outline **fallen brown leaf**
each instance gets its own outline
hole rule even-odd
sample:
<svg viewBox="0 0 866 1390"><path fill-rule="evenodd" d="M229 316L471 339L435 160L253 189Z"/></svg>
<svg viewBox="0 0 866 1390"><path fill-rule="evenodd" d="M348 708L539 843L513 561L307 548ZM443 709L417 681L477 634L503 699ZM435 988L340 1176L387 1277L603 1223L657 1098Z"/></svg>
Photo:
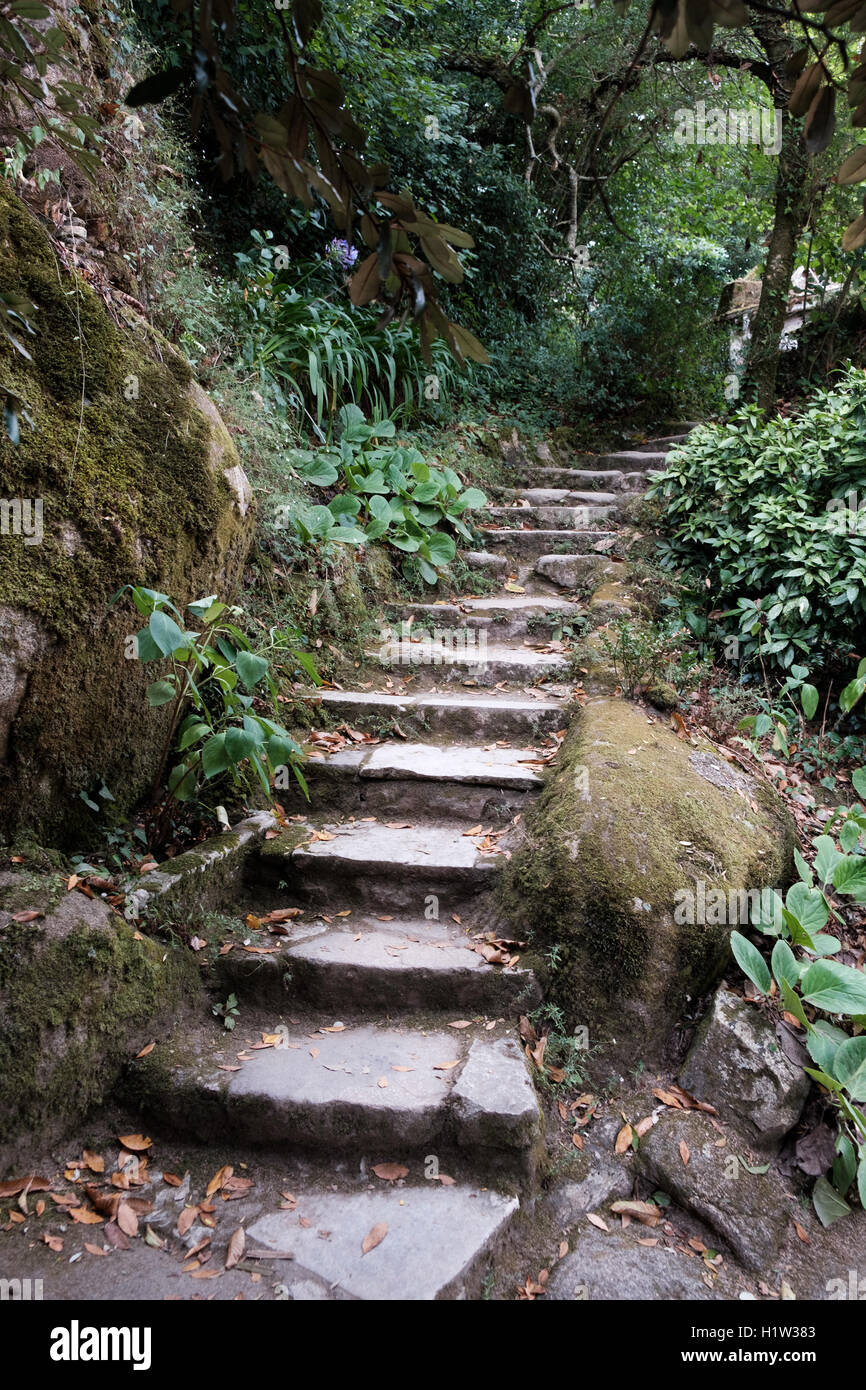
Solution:
<svg viewBox="0 0 866 1390"><path fill-rule="evenodd" d="M388 1232L388 1227L387 1223L381 1222L373 1226L364 1239L362 1243L362 1254L365 1255L381 1244Z"/></svg>

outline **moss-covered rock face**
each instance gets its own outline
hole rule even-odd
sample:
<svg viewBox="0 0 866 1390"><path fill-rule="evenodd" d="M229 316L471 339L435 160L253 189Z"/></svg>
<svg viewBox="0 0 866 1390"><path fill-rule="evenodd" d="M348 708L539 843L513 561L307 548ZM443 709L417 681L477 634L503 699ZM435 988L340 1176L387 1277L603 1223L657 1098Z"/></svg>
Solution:
<svg viewBox="0 0 866 1390"><path fill-rule="evenodd" d="M557 948L549 993L564 1010L570 1026L588 1027L595 1072L606 1077L614 1066L660 1063L669 1055L688 1004L717 983L729 959L730 891L785 884L791 877L794 836L789 817L771 789L734 771L707 742L682 740L660 722L649 723L646 713L620 699L600 697L591 700L573 723L556 770L528 817L526 840L505 869L502 882L504 904L521 935L528 931L536 951ZM725 891L725 911L720 913L713 888Z"/></svg>
<svg viewBox="0 0 866 1390"><path fill-rule="evenodd" d="M143 937L101 901L68 891L60 876L0 873L0 1131L8 1158L17 1142L35 1133L43 1140L71 1126L108 1093L122 1070L139 1049L177 1019L186 1000L193 1000L201 988L194 962L181 952ZM43 914L31 921L14 921L14 916L29 910Z"/></svg>
<svg viewBox="0 0 866 1390"><path fill-rule="evenodd" d="M159 762L167 713L148 709L143 694L154 673L126 657L127 639L140 625L129 608L106 615L107 602L124 584L137 582L167 593L179 604L215 591L225 598L239 581L253 525L248 484L221 418L178 355L143 323L137 328L117 326L103 303L81 278L64 273L45 233L8 186L0 183L0 279L5 290L22 294L36 306L36 336L24 335L32 363L0 342L0 390L17 394L33 421L32 429L22 418L20 444L0 439L0 835L32 830L46 842L81 843L95 822L78 793L94 791L104 779L121 814L145 792Z"/></svg>

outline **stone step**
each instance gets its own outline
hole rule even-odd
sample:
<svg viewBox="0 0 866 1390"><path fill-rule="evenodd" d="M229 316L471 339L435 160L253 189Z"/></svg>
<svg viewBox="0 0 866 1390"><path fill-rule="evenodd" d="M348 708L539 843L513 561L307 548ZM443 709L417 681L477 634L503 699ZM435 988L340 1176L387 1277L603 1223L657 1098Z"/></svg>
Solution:
<svg viewBox="0 0 866 1390"><path fill-rule="evenodd" d="M411 603L403 607L404 622L412 619L433 625L434 629L450 627L484 628L499 642L507 638L526 636L533 620L550 617L552 621L547 626L550 630L555 619L565 622L578 616L581 610L578 605L552 595L527 594L517 595L507 594L489 598L465 598L452 603L431 604Z"/></svg>
<svg viewBox="0 0 866 1390"><path fill-rule="evenodd" d="M332 719L341 719L352 725L374 725L374 731L382 730L391 735L395 719L405 733L414 728L437 735L461 737L472 736L488 741L492 738L518 738L553 732L562 727L563 705L552 698L521 698L500 692L485 694L436 692L412 694L365 691L320 690L308 697L308 705L319 707Z"/></svg>
<svg viewBox="0 0 866 1390"><path fill-rule="evenodd" d="M419 923L411 924L400 933L388 929L366 930L359 920L353 930L330 928L315 937L289 946L280 963L291 970L293 993L314 1008L383 1010L391 1013L424 1009L456 1009L508 1016L537 1005L542 994L532 972L518 967L513 970L487 964L466 939L446 929L454 923L423 923L435 929L434 940L420 939Z"/></svg>
<svg viewBox="0 0 866 1390"><path fill-rule="evenodd" d="M667 435L640 444L636 444L631 447L640 452L649 452L653 453L665 451L666 452L686 441L688 437L688 432Z"/></svg>
<svg viewBox="0 0 866 1390"><path fill-rule="evenodd" d="M531 529L523 530L496 529L484 531L486 544L506 551L512 556L538 556L556 551L561 547L562 553L581 554L592 553L599 543L616 537L614 531L601 529L593 530Z"/></svg>
<svg viewBox="0 0 866 1390"><path fill-rule="evenodd" d="M472 928L458 924L447 914L438 918L379 915L352 909L346 918L307 913L291 922L291 936L278 942L281 949L260 956L235 949L213 962L223 993L253 999L258 1009L269 1005L283 1011L289 999L303 1008L336 1010L341 1013L376 1010L392 1015L426 1009L451 1009L506 1016L525 1011L541 1002L541 991L533 972L520 966L490 966L474 948ZM436 910L432 903L424 911Z"/></svg>
<svg viewBox="0 0 866 1390"><path fill-rule="evenodd" d="M505 496L512 498L516 501L529 503L533 507L575 507L587 505L613 506L622 500L619 492L587 489L579 490L540 488L528 488L523 489L509 489Z"/></svg>
<svg viewBox="0 0 866 1390"><path fill-rule="evenodd" d="M589 583L597 586L601 581L603 572L609 562L607 554L601 555L582 555L546 554L538 557L535 563L534 573L566 590L573 591Z"/></svg>
<svg viewBox="0 0 866 1390"><path fill-rule="evenodd" d="M407 743L353 746L326 756L312 756L304 769L317 811L398 816L492 820L500 824L523 810L542 784L537 768L543 755L532 748L499 748L492 746Z"/></svg>
<svg viewBox="0 0 866 1390"><path fill-rule="evenodd" d="M500 524L513 526L519 529L527 525L540 528L583 530L602 523L614 521L616 508L614 504L579 503L574 505L562 505L552 504L521 506L494 506L486 508L484 514L485 522L488 517L496 519Z"/></svg>
<svg viewBox="0 0 866 1390"><path fill-rule="evenodd" d="M437 683L455 682L470 677L479 685L492 686L503 681L536 682L564 677L569 669L567 660L562 656L543 653L523 646L515 647L488 640L486 629L463 635L466 645L463 651L460 646L433 639L416 641L396 635L368 654L368 658L386 669L413 668L427 669L435 674Z"/></svg>
<svg viewBox="0 0 866 1390"><path fill-rule="evenodd" d="M369 906L378 913L396 916L406 912L422 916L429 895L440 899L440 911L461 915L466 904L471 904L476 895L492 886L500 854L480 852L476 839L462 834L472 823L447 827L421 819L408 825L373 822L335 822L307 827L333 838L306 842L292 849L281 836L259 849L257 857L250 861L248 876L255 882L283 884L292 899L339 910L352 906ZM496 845L505 849L502 839Z"/></svg>
<svg viewBox="0 0 866 1390"><path fill-rule="evenodd" d="M516 1031L505 1031L495 1040L481 1030L477 1036L449 1029L447 1013L417 1025L411 1021L388 1025L352 1020L337 1032L319 1031L334 1026L334 1012L283 1025L266 1012L257 1017L246 1013L240 1026L229 1035L224 1028L206 1026L161 1045L159 1062L140 1059L133 1083L145 1111L178 1132L199 1139L303 1149L404 1151L413 1149L470 1151L480 1157L491 1150L527 1155L542 1132L539 1106ZM280 1037L280 1045L249 1051L263 1034Z"/></svg>
<svg viewBox="0 0 866 1390"><path fill-rule="evenodd" d="M471 551L463 553L462 559L471 568L487 573L504 576L508 568L508 562L507 557L491 553L487 551Z"/></svg>
<svg viewBox="0 0 866 1390"><path fill-rule="evenodd" d="M663 469L665 464L666 452L658 449L653 450L636 449L625 450L598 456L597 460L600 467L617 469L626 472L642 472L652 468Z"/></svg>
<svg viewBox="0 0 866 1390"><path fill-rule="evenodd" d="M393 1185L370 1175L371 1190L328 1191L284 1178L281 1186L290 1185L298 1204L293 1211L267 1211L247 1226L247 1245L295 1257L274 1266L290 1301L347 1300L394 1302L481 1299L485 1270L520 1207L518 1197L490 1189L488 1184L424 1182L422 1162L418 1161L416 1180ZM388 1235L377 1247L363 1254L363 1243L371 1230L384 1224Z"/></svg>
<svg viewBox="0 0 866 1390"><path fill-rule="evenodd" d="M647 486L642 467L631 462L620 469L593 473L582 470L555 466L541 466L523 470L518 479L516 487L510 487L509 491L524 495L524 489L549 491L563 489L581 492L598 490L617 493L635 488L634 482L627 482L627 478L637 476L640 480L638 487ZM648 458L636 453L629 458ZM598 478L598 485L588 480Z"/></svg>
<svg viewBox="0 0 866 1390"><path fill-rule="evenodd" d="M638 497L644 494L656 477L660 476L660 470L654 469L643 472L627 473L625 477L629 490L624 495L630 498Z"/></svg>

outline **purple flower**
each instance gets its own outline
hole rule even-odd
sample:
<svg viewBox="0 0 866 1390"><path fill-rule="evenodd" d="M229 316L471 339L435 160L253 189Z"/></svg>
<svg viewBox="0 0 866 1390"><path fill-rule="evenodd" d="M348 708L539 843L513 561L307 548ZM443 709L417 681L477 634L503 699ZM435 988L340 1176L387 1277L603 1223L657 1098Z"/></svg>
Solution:
<svg viewBox="0 0 866 1390"><path fill-rule="evenodd" d="M359 252L344 239L333 239L326 248L326 255L330 261L344 271L351 270L358 258Z"/></svg>

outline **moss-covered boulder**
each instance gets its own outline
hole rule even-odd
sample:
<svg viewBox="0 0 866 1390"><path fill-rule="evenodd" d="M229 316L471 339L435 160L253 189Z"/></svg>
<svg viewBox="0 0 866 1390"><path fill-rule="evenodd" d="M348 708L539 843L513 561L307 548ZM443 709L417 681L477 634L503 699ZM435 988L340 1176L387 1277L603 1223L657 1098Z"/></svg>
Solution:
<svg viewBox="0 0 866 1390"><path fill-rule="evenodd" d="M143 693L153 675L130 658L127 638L140 626L130 609L106 611L111 597L126 583L140 583L169 594L179 605L212 592L227 596L241 577L253 526L249 486L221 418L176 352L141 320L136 327L117 322L101 299L78 274L65 272L45 231L6 185L0 182L0 279L5 290L33 302L35 335L19 334L31 356L29 362L0 337L0 395L11 394L22 406L20 443L0 438L0 833L9 837L28 829L57 842L81 843L94 819L79 793L91 794L104 782L122 813L145 792L161 757L167 712L148 710Z"/></svg>
<svg viewBox="0 0 866 1390"><path fill-rule="evenodd" d="M78 891L68 891L64 876L0 872L0 1127L6 1159L31 1136L46 1139L70 1127L111 1090L126 1063L149 1041L160 1037L201 989L192 954L165 947L137 932L100 899L89 899Z"/></svg>
<svg viewBox="0 0 866 1390"><path fill-rule="evenodd" d="M593 1070L608 1077L612 1067L660 1063L672 1052L679 1027L686 1021L690 1004L717 983L730 957L730 893L750 890L788 882L792 871L793 827L781 803L767 784L745 777L721 759L708 741L679 739L665 724L622 699L600 696L591 700L572 723L557 765L527 820L525 839L502 874L503 905L522 936L530 933L534 948L547 955L553 966L550 994L563 1009L570 1027L588 1028ZM723 892L725 911L717 910Z"/></svg>

